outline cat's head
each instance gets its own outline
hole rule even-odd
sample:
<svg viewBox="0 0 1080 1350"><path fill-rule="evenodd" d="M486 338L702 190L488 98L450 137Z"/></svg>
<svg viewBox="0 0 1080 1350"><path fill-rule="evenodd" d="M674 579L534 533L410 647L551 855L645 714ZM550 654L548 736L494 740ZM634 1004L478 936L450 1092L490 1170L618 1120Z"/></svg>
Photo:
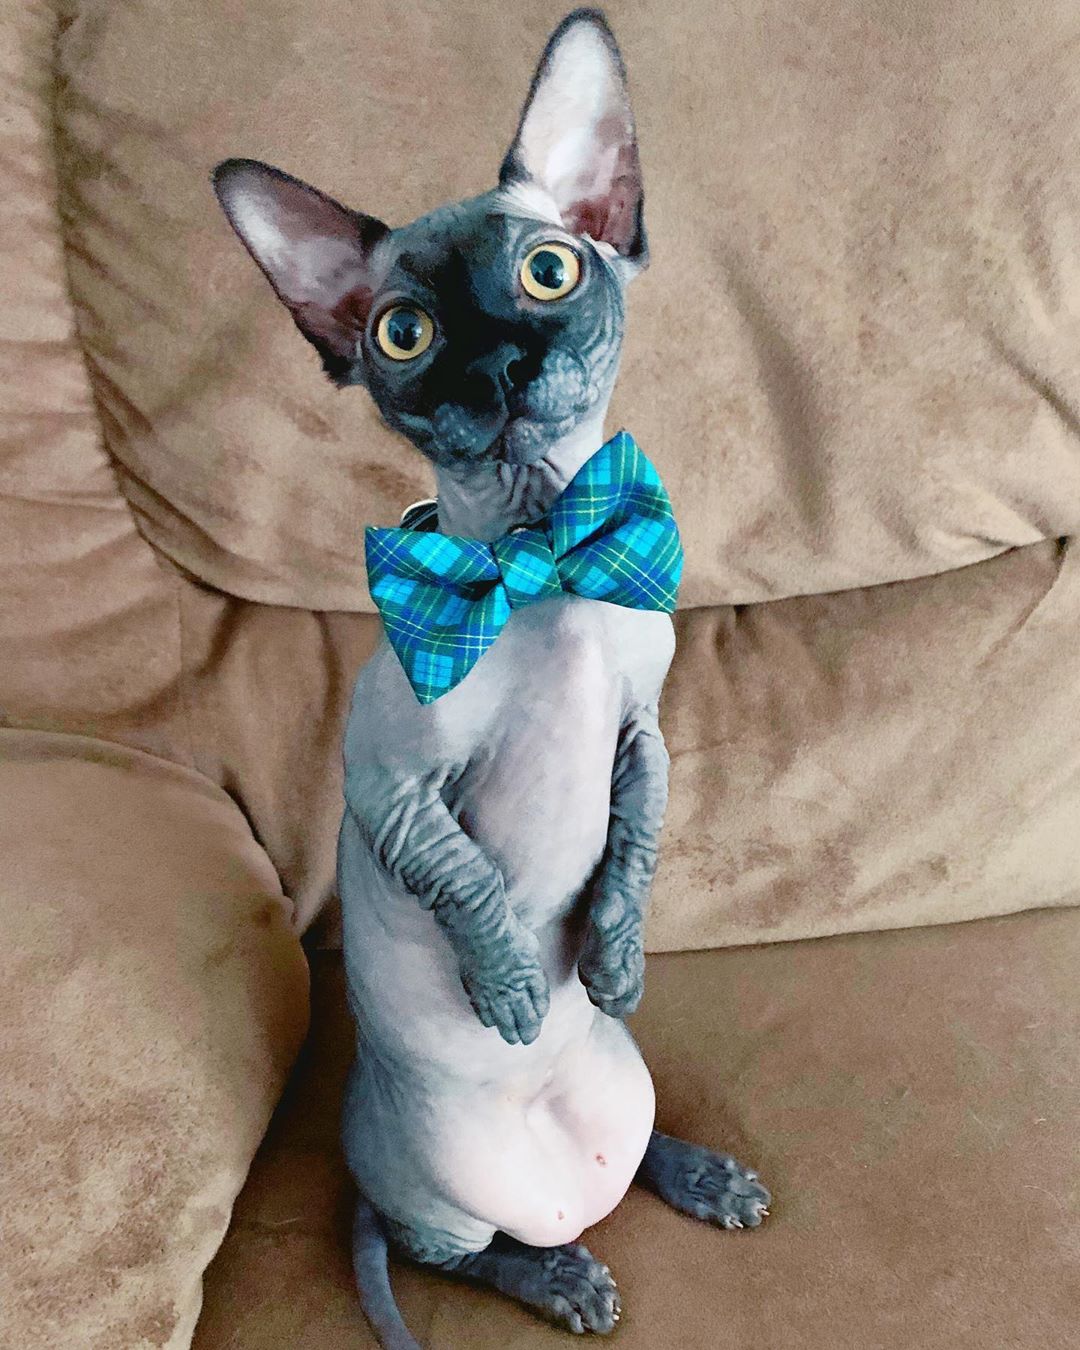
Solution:
<svg viewBox="0 0 1080 1350"><path fill-rule="evenodd" d="M366 385L384 420L437 465L474 464L488 459L529 464L607 405L615 378L623 333L623 287L647 262L640 165L623 61L601 11L579 8L565 18L548 40L526 99L516 136L499 170L497 187L477 197L443 206L399 229L351 209L277 168L249 159L225 159L213 172L213 187L229 220L304 334L320 353L324 369L335 386Z"/></svg>

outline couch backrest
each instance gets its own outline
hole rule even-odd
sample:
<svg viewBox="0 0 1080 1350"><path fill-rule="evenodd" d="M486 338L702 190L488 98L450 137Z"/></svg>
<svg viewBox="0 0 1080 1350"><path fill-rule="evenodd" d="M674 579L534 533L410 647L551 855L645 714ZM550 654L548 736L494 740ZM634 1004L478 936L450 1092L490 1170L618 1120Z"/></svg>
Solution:
<svg viewBox="0 0 1080 1350"><path fill-rule="evenodd" d="M633 291L629 337L610 425L628 425L668 482L688 550L681 605L754 601L932 574L1075 529L1080 517L1080 318L1076 223L1080 216L1080 11L1074 1L764 0L749 6L682 0L647 6L612 0L606 8L628 63L642 149L653 265ZM427 462L381 426L363 390L336 391L226 224L209 187L213 163L232 154L265 159L394 224L492 185L543 41L569 5L552 0L485 6L414 0L231 3L80 0L60 41L59 142L71 282L107 439L145 536L194 574L234 594L294 606L372 611L360 558L363 523L396 523L402 507L433 488Z"/></svg>
<svg viewBox="0 0 1080 1350"><path fill-rule="evenodd" d="M1074 545L1053 542L1075 524L1073 177L1077 158L1070 68L1080 14L1053 3L1033 17L1004 0L968 12L923 1L840 12L765 2L752 13L611 9L637 95L655 265L636 286L628 351L612 420L631 426L668 480L688 545L678 649L660 712L672 757L672 793L650 930L653 950L956 919L1076 899L1080 778L1074 662L1080 582ZM197 768L239 800L306 924L333 888L343 719L356 670L378 639L359 556L362 524L386 521L432 485L420 456L381 430L362 391L334 392L220 216L209 187L208 166L229 152L263 156L398 221L487 184L543 38L562 11L409 6L358 32L354 7L328 0L313 27L292 3L161 5L64 0L54 7L0 0L0 59L10 84L0 136L5 162L0 458L0 721L122 740ZM716 105L731 135L697 132ZM803 591L770 605L719 603ZM190 585L146 539L201 579Z"/></svg>
<svg viewBox="0 0 1080 1350"><path fill-rule="evenodd" d="M0 123L0 487L0 724L31 725L121 739L145 749L186 756L183 709L175 697L181 665L175 594L154 551L138 533L105 444L95 395L102 387L100 378L90 379L69 294L54 148L56 14L52 5L5 0L0 5L0 76L4 85Z"/></svg>

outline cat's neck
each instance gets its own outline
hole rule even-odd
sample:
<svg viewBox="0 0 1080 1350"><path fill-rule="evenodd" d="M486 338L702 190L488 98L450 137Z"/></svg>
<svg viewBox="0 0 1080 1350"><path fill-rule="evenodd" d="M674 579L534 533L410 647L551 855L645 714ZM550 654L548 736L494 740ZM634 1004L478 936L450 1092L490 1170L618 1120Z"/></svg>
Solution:
<svg viewBox="0 0 1080 1350"><path fill-rule="evenodd" d="M450 468L436 465L439 531L490 542L506 534L514 526L525 524L546 514L580 468L604 443L603 426L604 410L552 445L543 458L533 464L515 464L499 461Z"/></svg>

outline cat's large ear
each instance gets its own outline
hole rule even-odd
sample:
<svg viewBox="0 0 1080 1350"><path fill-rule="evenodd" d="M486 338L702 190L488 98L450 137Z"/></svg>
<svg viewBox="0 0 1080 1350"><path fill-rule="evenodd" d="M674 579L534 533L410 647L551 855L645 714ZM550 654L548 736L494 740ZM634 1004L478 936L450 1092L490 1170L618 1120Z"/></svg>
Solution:
<svg viewBox="0 0 1080 1350"><path fill-rule="evenodd" d="M613 35L601 10L581 7L564 18L549 39L534 76L514 142L503 161L499 177L500 186L534 182L554 200L566 229L606 243L637 270L647 265L648 252L643 220L643 188L635 129L629 99L625 67Z"/></svg>
<svg viewBox="0 0 1080 1350"><path fill-rule="evenodd" d="M212 172L213 189L230 223L287 308L302 333L319 350L326 373L339 386L361 379L357 353L373 296L371 259L374 248L390 230L381 221L351 210L311 186L277 168L253 159L232 158L219 163Z"/></svg>

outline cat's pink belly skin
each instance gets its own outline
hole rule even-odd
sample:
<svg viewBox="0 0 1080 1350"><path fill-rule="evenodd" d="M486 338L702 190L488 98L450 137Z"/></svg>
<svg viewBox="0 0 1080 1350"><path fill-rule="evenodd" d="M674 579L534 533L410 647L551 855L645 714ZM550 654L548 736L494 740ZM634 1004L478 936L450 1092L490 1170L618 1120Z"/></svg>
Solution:
<svg viewBox="0 0 1080 1350"><path fill-rule="evenodd" d="M623 1198L643 1157L653 1127L655 1100L650 1076L633 1043L620 1025L608 1019L605 1026L598 1020L584 1042L555 1067L552 1082L538 1093L519 1093L512 1082L476 1096L470 1130L451 1130L445 1137L445 1162L454 1198L462 1208L521 1241L534 1246L552 1246L576 1240L584 1230L608 1215Z"/></svg>
<svg viewBox="0 0 1080 1350"><path fill-rule="evenodd" d="M351 1169L375 1207L409 1225L422 1218L479 1249L497 1228L535 1247L567 1243L612 1211L629 1187L649 1140L656 1105L650 1075L627 1028L593 1007L562 944L559 923L545 932L544 963L552 978L551 1006L537 1040L532 1045L508 1045L474 1018L445 945L432 948L423 939L434 920L414 906L395 908L396 925L373 906L364 913L362 962L353 957L352 1000L361 1027L383 1048L393 1047L390 1060L360 1049L348 1112L357 1129L345 1140ZM371 858L358 850L351 854L352 865L369 876L370 896L379 879ZM409 1015L387 1016L387 1004ZM376 994L393 987L391 1001Z"/></svg>
<svg viewBox="0 0 1080 1350"><path fill-rule="evenodd" d="M535 1142L535 1156L552 1170L551 1180L540 1177L541 1203L531 1205L498 1226L529 1245L546 1246L576 1240L583 1231L611 1213L625 1195L643 1158L653 1125L655 1101L652 1083L643 1063L637 1073L627 1065L607 1083L595 1064L587 1067L588 1077L558 1097L540 1100L526 1112L525 1126ZM562 1190L565 1204L552 1206L552 1195ZM561 1188L555 1178L564 1178Z"/></svg>

